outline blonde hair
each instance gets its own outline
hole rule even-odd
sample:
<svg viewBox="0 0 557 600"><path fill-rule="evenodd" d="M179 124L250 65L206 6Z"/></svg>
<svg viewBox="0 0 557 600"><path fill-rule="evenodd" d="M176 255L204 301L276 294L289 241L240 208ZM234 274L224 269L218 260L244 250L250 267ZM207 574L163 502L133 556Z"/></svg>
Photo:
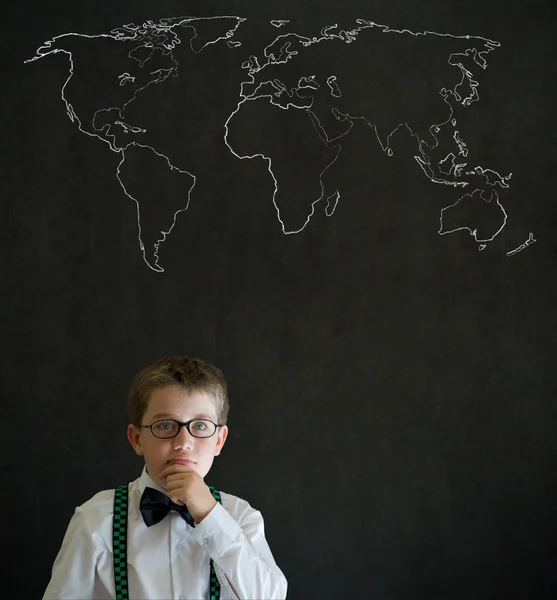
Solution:
<svg viewBox="0 0 557 600"><path fill-rule="evenodd" d="M150 395L154 390L172 385L179 385L189 393L194 392L204 392L214 396L218 424L226 424L229 410L229 403L227 391L227 385L222 372L216 367L207 363L200 359L180 356L162 357L142 369L132 380L128 396L127 404L130 421L133 425L139 426L148 406Z"/></svg>

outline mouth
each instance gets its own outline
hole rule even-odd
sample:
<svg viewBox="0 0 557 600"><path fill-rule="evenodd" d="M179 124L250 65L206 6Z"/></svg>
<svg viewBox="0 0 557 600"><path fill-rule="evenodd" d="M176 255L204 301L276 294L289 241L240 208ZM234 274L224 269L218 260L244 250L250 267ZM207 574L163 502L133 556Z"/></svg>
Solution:
<svg viewBox="0 0 557 600"><path fill-rule="evenodd" d="M191 468L195 467L196 463L196 462L190 459L183 457L177 457L179 458L175 458L168 461L169 464L177 464L186 466Z"/></svg>

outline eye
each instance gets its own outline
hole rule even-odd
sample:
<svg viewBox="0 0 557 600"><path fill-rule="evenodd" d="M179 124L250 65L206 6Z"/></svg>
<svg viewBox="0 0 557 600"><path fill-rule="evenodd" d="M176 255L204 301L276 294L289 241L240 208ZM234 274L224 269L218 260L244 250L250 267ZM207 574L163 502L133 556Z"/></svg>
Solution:
<svg viewBox="0 0 557 600"><path fill-rule="evenodd" d="M191 423L191 426L194 430L199 431L204 431L208 428L208 424L203 421L195 421Z"/></svg>
<svg viewBox="0 0 557 600"><path fill-rule="evenodd" d="M167 420L169 421L159 421L155 423L152 427L153 427L159 431L169 431L175 428L176 426L175 422L173 421Z"/></svg>

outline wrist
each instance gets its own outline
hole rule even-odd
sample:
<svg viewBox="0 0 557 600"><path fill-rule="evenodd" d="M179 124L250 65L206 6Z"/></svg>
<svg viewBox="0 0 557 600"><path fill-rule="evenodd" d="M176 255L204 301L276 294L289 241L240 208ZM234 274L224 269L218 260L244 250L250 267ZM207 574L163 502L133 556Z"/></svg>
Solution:
<svg viewBox="0 0 557 600"><path fill-rule="evenodd" d="M211 498L211 503L206 505L203 509L192 511L190 511L196 525L200 524L204 520L217 504L216 500L213 498Z"/></svg>

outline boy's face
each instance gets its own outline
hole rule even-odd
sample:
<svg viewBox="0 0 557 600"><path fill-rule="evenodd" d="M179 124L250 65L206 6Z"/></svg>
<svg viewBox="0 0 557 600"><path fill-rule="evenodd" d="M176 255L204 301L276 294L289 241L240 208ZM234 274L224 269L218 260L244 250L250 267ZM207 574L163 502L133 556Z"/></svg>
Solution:
<svg viewBox="0 0 557 600"><path fill-rule="evenodd" d="M156 438L148 428L138 428L130 423L128 427L128 438L137 454L144 457L148 473L155 482L166 490L166 481L160 478L160 473L173 461L179 461L195 470L204 478L209 471L215 456L219 455L227 436L228 430L226 426L219 427L213 436L208 438L196 438L189 433L186 427L181 427L176 437L167 439ZM170 385L153 391L150 396L146 412L140 425L149 425L160 419L172 419L182 422L203 418L218 423L214 398L205 392L188 392L178 385Z"/></svg>

